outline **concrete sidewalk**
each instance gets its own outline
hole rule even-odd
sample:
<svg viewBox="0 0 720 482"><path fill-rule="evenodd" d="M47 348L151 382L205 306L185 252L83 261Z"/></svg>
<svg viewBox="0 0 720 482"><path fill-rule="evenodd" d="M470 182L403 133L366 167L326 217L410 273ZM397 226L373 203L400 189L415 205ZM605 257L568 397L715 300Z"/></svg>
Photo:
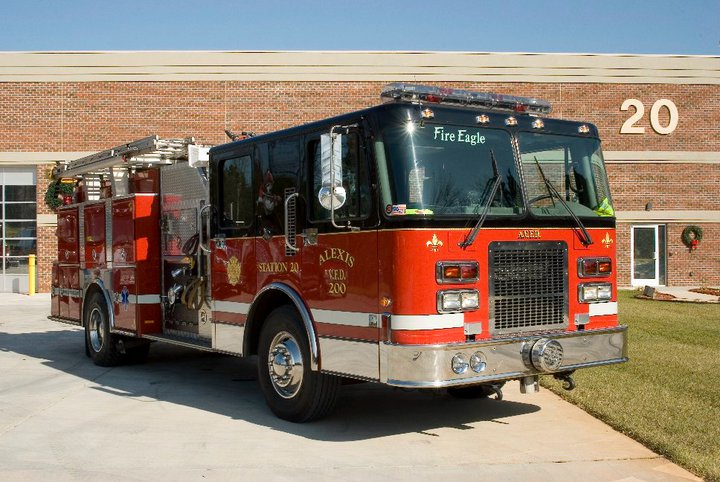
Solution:
<svg viewBox="0 0 720 482"><path fill-rule="evenodd" d="M337 410L325 420L299 426L277 419L268 411L255 380L256 361L194 351L156 343L146 364L111 368L96 367L83 355L83 329L47 321L49 296L0 295L0 480L308 480L410 480L415 481L444 479L524 481L528 480L659 481L700 480L546 390L534 395L520 395L517 382L506 385L505 400L459 400L437 392L397 390L371 383L345 386Z"/></svg>
<svg viewBox="0 0 720 482"><path fill-rule="evenodd" d="M720 303L720 297L716 296L693 292L692 289L696 289L700 287L656 287L655 290L659 293L668 294L674 296L677 301L697 302L706 303Z"/></svg>

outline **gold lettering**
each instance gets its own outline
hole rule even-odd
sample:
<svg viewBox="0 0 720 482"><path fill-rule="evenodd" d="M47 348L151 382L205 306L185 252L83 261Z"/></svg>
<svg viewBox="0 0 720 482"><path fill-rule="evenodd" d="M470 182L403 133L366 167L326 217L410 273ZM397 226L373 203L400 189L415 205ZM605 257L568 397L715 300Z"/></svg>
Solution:
<svg viewBox="0 0 720 482"><path fill-rule="evenodd" d="M346 281L348 278L346 270L340 269L326 269L325 272L325 277L331 281Z"/></svg>
<svg viewBox="0 0 720 482"><path fill-rule="evenodd" d="M287 273L289 270L289 266L287 262L261 262L257 263L257 272L264 273ZM296 270L299 271L299 266Z"/></svg>
<svg viewBox="0 0 720 482"><path fill-rule="evenodd" d="M518 239L539 239L541 238L540 231L541 230L523 230L518 232Z"/></svg>
<svg viewBox="0 0 720 482"><path fill-rule="evenodd" d="M319 264L321 265L328 261L333 260L338 260L344 263L351 268L354 266L354 257L350 255L350 253L340 248L329 248L324 251L319 257Z"/></svg>

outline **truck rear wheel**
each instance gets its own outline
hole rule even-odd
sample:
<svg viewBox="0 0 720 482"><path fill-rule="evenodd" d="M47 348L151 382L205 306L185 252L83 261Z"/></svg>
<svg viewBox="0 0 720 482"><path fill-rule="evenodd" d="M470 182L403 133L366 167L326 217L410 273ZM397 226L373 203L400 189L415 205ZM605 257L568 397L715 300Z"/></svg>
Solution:
<svg viewBox="0 0 720 482"><path fill-rule="evenodd" d="M333 409L337 399L340 383L340 378L311 370L308 338L297 312L289 306L284 306L274 310L267 319L260 333L258 353L258 380L267 403L274 414L280 418L293 422L299 423L318 419L326 415Z"/></svg>
<svg viewBox="0 0 720 482"><path fill-rule="evenodd" d="M85 312L85 322L86 348L90 357L96 365L108 367L119 365L121 358L121 354L117 346L118 336L110 333L109 319L106 305L104 300L99 294L95 294L90 297Z"/></svg>

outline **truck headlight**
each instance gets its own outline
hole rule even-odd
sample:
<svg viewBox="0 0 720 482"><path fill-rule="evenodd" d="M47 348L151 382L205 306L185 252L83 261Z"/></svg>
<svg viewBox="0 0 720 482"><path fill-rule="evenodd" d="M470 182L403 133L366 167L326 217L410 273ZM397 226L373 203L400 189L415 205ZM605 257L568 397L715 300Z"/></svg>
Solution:
<svg viewBox="0 0 720 482"><path fill-rule="evenodd" d="M608 301L612 299L612 287L611 283L587 283L578 285L578 298L581 303L591 303Z"/></svg>
<svg viewBox="0 0 720 482"><path fill-rule="evenodd" d="M468 361L465 355L461 353L459 353L452 357L451 363L451 367L454 373L459 375L464 373L468 370L469 365Z"/></svg>
<svg viewBox="0 0 720 482"><path fill-rule="evenodd" d="M446 290L437 292L437 309L439 313L446 313L462 311L469 311L478 309L479 305L479 294L477 290Z"/></svg>

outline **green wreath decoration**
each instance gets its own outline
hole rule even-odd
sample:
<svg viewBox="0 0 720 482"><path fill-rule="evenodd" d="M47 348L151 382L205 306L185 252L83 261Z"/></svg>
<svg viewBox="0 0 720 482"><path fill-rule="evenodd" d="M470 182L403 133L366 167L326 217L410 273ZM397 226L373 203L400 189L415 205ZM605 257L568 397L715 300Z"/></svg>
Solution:
<svg viewBox="0 0 720 482"><path fill-rule="evenodd" d="M63 197L72 195L74 191L74 183L62 182L62 179L49 183L44 199L47 206L52 210L56 210L63 205Z"/></svg>
<svg viewBox="0 0 720 482"><path fill-rule="evenodd" d="M703 234L702 228L698 226L694 225L690 225L685 228L682 233L682 240L684 244L688 247L692 247L698 243L702 240ZM693 241L697 241L697 243L693 243Z"/></svg>

